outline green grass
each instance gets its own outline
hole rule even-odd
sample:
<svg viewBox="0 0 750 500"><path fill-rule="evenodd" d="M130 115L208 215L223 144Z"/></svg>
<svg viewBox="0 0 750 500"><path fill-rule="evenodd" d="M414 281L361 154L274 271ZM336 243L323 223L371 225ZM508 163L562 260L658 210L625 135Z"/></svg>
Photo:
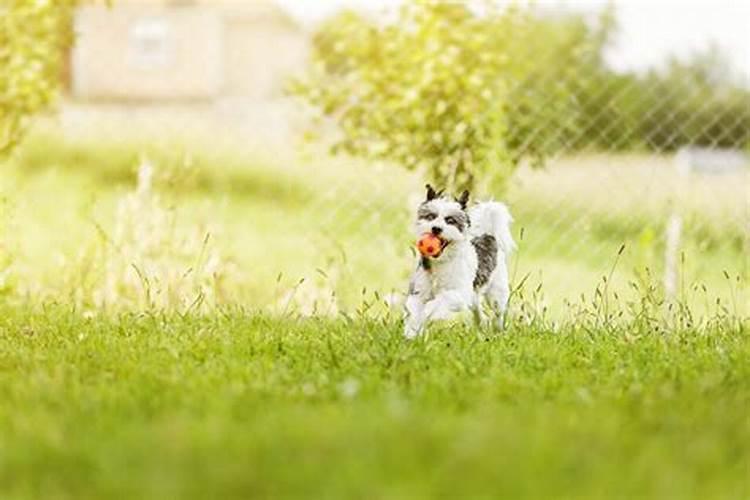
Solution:
<svg viewBox="0 0 750 500"><path fill-rule="evenodd" d="M511 267L517 284L528 274L526 285L514 293L510 332L486 338L465 324L437 324L428 338L404 342L396 312L384 306L384 293L403 290L412 266L409 212L422 193L420 177L389 165L366 165L345 160L287 161L189 142L65 138L56 132L32 136L16 156L2 164L0 219L0 498L436 498L747 498L750 494L750 341L747 328L747 237L742 216L744 178L705 178L685 188L684 289L678 302L662 303L658 286L664 249L661 237L674 188L666 158L604 155L558 160L546 171L519 170L506 197L524 234ZM180 280L203 251L204 232L222 257L216 307L161 311L129 296L103 309L91 304L89 286L101 292L103 276L118 276L113 288L128 285L126 273L157 255L167 278ZM145 154L155 163L153 188L162 211L151 211L150 198L123 218L118 207L133 197L138 159ZM166 214L174 215L173 224L112 244L123 220L143 230ZM162 233L199 236L191 247L176 237L139 252L139 243ZM136 282L136 294L156 293L158 287Z"/></svg>
<svg viewBox="0 0 750 500"><path fill-rule="evenodd" d="M750 336L741 326L716 325L674 330L666 334L626 329L591 333L570 326L554 333L538 327L514 328L504 336L485 338L461 326L438 326L430 337L414 342L403 341L397 321L273 318L230 309L207 317L160 315L83 316L56 305L38 309L2 307L0 317L0 497L6 499L41 498L321 498L645 498L747 499L750 461Z"/></svg>

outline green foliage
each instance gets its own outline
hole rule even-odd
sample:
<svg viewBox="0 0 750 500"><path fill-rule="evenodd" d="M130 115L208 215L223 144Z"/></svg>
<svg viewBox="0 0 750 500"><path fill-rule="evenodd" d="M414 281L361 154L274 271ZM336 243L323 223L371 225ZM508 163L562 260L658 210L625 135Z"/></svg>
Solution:
<svg viewBox="0 0 750 500"><path fill-rule="evenodd" d="M661 71L653 71L633 85L645 95L658 98L658 103L649 109L642 103L639 114L637 137L642 137L649 147L659 150L673 150L683 145L694 144L710 147L726 147L741 148L750 145L750 88L735 81L728 62L716 48L710 48L705 51L696 53L687 63L673 60Z"/></svg>
<svg viewBox="0 0 750 500"><path fill-rule="evenodd" d="M64 51L72 43L72 15L76 0L4 0L0 7L0 154L9 152L21 139L31 117L49 106L55 98L61 77Z"/></svg>
<svg viewBox="0 0 750 500"><path fill-rule="evenodd" d="M726 58L713 46L694 54L686 61L671 59L662 68L652 70L644 75L614 73L602 64L576 71L582 88L575 94L580 106L576 112L582 125L576 133L567 135L563 142L573 149L590 148L601 150L621 150L648 149L661 152L675 150L684 145L698 145L708 147L744 148L750 143L750 90L736 79Z"/></svg>
<svg viewBox="0 0 750 500"><path fill-rule="evenodd" d="M588 149L671 151L683 145L746 147L750 142L750 91L735 80L723 57L713 48L685 62L672 61L662 69L644 75L614 72L605 62L605 50L617 26L612 10L604 10L595 23L579 14L547 14L532 7L499 9L487 4L482 11L457 3L416 1L407 3L393 22L378 23L347 12L325 23L314 38L312 64L307 76L292 87L292 91L337 125L340 133L334 138L332 150L372 159L383 159L425 172L429 179L453 189L470 186L502 185L522 159L539 165L547 156L564 151Z"/></svg>
<svg viewBox="0 0 750 500"><path fill-rule="evenodd" d="M570 80L568 76L598 52L604 38L600 29L590 28L579 18L544 19L534 16L531 11L514 8L501 10L488 2L481 13L457 3L413 2L403 7L396 22L379 25L351 13L343 14L324 25L314 40L313 65L306 79L293 86L293 92L302 96L325 116L334 118L342 131L332 149L360 156L394 161L410 169L423 169L433 181L452 189L504 182L524 155L538 160L558 146L559 131L577 124L560 118L571 116L569 90L560 84ZM544 100L544 109L539 108L540 99Z"/></svg>

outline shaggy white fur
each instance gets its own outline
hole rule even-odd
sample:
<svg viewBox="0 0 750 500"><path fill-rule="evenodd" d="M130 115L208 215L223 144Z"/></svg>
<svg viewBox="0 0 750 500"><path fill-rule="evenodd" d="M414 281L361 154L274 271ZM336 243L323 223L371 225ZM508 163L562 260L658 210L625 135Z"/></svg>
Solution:
<svg viewBox="0 0 750 500"><path fill-rule="evenodd" d="M467 209L468 192L464 192L457 200L443 196L428 185L426 199L418 208L414 234L418 237L430 232L443 241L443 251L435 257L422 257L410 281L407 299L404 335L408 338L414 338L423 331L428 321L449 318L455 313L468 309L473 310L478 323L486 322L482 310L482 300L486 298L495 313L495 324L501 329L510 292L507 261L515 245L510 230L512 218L505 204L492 201L478 203Z"/></svg>

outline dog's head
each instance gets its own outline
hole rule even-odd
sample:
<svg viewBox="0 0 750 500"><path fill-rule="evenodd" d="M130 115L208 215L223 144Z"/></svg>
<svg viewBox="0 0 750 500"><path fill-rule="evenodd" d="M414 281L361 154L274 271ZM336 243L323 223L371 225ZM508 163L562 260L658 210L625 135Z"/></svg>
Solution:
<svg viewBox="0 0 750 500"><path fill-rule="evenodd" d="M426 187L426 198L420 205L417 211L415 230L417 237L427 233L431 233L441 239L443 251L454 242L461 241L468 238L469 218L466 210L469 198L469 192L465 191L457 198L449 197L443 194L443 190L437 192L429 183ZM441 257L442 253L435 257Z"/></svg>

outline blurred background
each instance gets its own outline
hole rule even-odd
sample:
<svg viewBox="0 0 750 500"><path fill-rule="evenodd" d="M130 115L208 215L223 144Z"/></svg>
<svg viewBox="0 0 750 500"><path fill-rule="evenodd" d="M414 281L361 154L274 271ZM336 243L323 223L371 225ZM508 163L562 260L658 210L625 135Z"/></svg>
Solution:
<svg viewBox="0 0 750 500"><path fill-rule="evenodd" d="M73 303L84 310L174 308L182 311L234 304L271 311L332 314L397 307L415 261L410 222L427 180L452 190L470 187L477 198L495 197L510 205L518 247L510 269L519 293L553 316L564 311L566 302L588 300L616 263L612 286L626 294L635 285L655 286L661 296L681 298L710 309L709 294L745 311L748 271L750 112L750 6L741 2L462 2L248 0L116 0L112 2L9 2L5 7L0 48L3 173L0 188L0 289L7 300L54 300Z"/></svg>

